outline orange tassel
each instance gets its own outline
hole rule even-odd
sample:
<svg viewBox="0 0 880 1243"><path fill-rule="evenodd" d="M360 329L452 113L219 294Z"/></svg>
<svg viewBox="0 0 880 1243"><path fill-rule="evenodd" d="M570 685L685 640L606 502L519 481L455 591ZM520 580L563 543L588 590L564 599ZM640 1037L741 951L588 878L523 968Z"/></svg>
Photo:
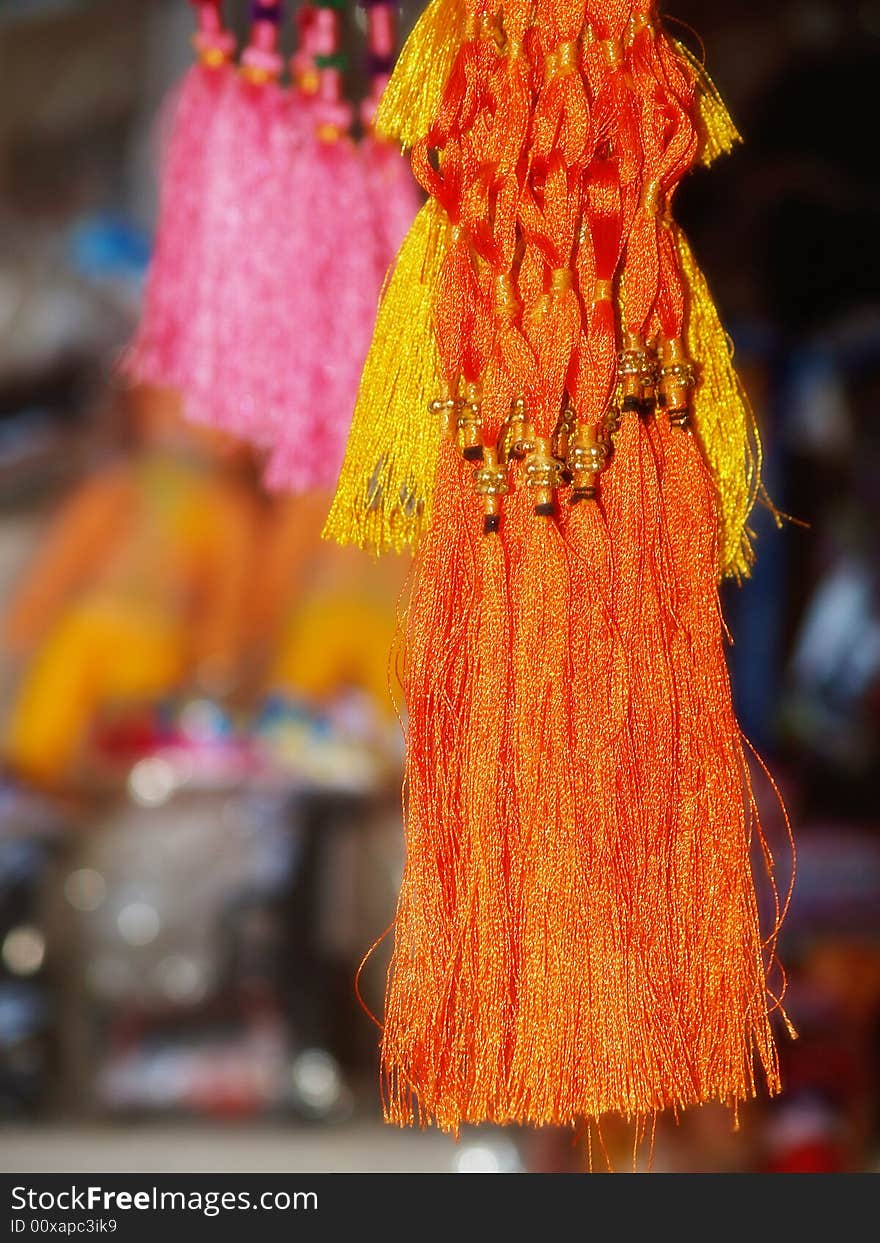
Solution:
<svg viewBox="0 0 880 1243"><path fill-rule="evenodd" d="M680 962L670 941L676 909L668 907L672 814L678 795L676 742L679 724L677 689L670 645L674 620L666 609L660 544L661 502L657 464L647 430L637 413L624 413L611 467L602 480L602 496L614 552L613 616L627 657L628 721L633 750L629 798L621 810L629 894L620 898L628 904L628 938L633 958L629 965L630 979L639 982L640 995L632 996L628 1034L633 1113L646 1113L665 1106L682 1106L695 1100L687 1085L687 1053L676 1015L675 988ZM675 884L690 884L686 876L675 876Z"/></svg>
<svg viewBox="0 0 880 1243"><path fill-rule="evenodd" d="M449 1132L476 1121L571 1124L612 1111L637 1121L711 1099L735 1104L755 1093L757 1065L772 1093L780 1086L767 1005L767 971L749 859L749 836L760 833L730 696L715 587L717 522L712 485L686 421L698 368L682 352L687 299L668 211L680 181L698 157L697 74L660 27L650 0L512 0L502 11L468 0L468 29L433 120L413 149L413 169L452 224L432 322L442 375L432 415L445 420L430 523L415 566L403 674L407 704L406 867L397 915L382 1048L386 1117L395 1123L433 1122Z"/></svg>
<svg viewBox="0 0 880 1243"><path fill-rule="evenodd" d="M470 969L473 982L473 1040L463 1052L461 1065L467 1067L466 1095L462 1102L461 1117L472 1122L494 1117L498 1103L504 1099L513 1050L518 964L516 913L519 904L522 845L515 827L513 798L514 774L510 769L512 723L510 705L513 682L510 655L512 633L506 557L500 534L490 532L479 537L476 592L470 635L470 689L465 744L461 756L464 790L462 846L467 852L470 924Z"/></svg>
<svg viewBox="0 0 880 1243"><path fill-rule="evenodd" d="M457 1086L457 1056L473 1042L472 1016L479 997L472 976L465 972L468 922L474 918L468 909L469 861L462 850L463 779L460 759L467 746L462 711L469 683L468 606L474 587L473 545L478 533L463 502L463 466L451 442L441 444L436 483L437 500L428 533L414 563L412 595L405 624L402 682L408 709L405 805L407 858L396 918L394 951L389 972L382 1051L386 1119L401 1124L435 1115L439 1123L456 1129L463 1098Z"/></svg>
<svg viewBox="0 0 880 1243"><path fill-rule="evenodd" d="M581 875L577 890L582 922L580 939L587 952L585 968L569 974L569 987L578 991L581 1035L571 1080L574 1089L568 1112L572 1117L597 1117L611 1108L628 1117L643 1114L651 1093L645 1089L656 1072L647 1040L648 984L633 915L640 910L637 897L638 822L632 817L639 795L630 713L630 681L623 640L614 623L612 542L601 507L589 499L572 506L565 532L570 549L571 589L575 605L572 632L572 687L573 737Z"/></svg>
<svg viewBox="0 0 880 1243"><path fill-rule="evenodd" d="M668 581L677 626L674 657L679 708L676 766L679 786L669 838L676 846L672 862L680 924L679 1005L683 1032L697 1098L732 1102L755 1095L754 1063L761 1065L770 1092L780 1090L777 1060L767 1015L767 982L749 853L753 833L760 834L748 770L733 709L723 647L724 631L717 596L717 550L714 487L692 434L660 418L652 438L661 466L664 499L664 538L670 561Z"/></svg>
<svg viewBox="0 0 880 1243"><path fill-rule="evenodd" d="M515 1048L507 1115L543 1124L566 1116L567 1077L559 1073L560 1065L571 1065L579 1039L578 998L568 986L570 974L582 952L580 909L569 897L579 886L581 861L577 843L573 759L571 742L569 617L570 595L566 550L553 518L535 518L533 497L521 488L514 499L523 539L512 572L515 677L513 755L522 876L518 913L518 964Z"/></svg>

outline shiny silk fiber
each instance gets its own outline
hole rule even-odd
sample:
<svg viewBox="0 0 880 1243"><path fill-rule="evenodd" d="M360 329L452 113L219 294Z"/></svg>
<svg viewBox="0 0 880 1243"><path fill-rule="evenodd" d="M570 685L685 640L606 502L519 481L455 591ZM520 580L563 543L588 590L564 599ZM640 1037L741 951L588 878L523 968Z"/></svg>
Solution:
<svg viewBox="0 0 880 1243"><path fill-rule="evenodd" d="M639 1123L707 1101L737 1104L780 1085L771 1015L785 1016L768 983L782 913L730 693L716 583L723 575L747 575L753 554L746 520L759 488L760 451L755 426L704 278L672 216L673 196L688 170L730 149L739 137L703 67L670 36L648 0L433 0L411 37L379 113L382 130L412 146L413 170L429 197L386 286L328 534L378 550L419 541L403 635L402 678L408 712L405 796L406 859L386 992L381 1059L385 1114L393 1124L434 1124L449 1132L477 1122L577 1125L612 1112ZM760 927L752 858L760 860L775 912L771 928Z"/></svg>

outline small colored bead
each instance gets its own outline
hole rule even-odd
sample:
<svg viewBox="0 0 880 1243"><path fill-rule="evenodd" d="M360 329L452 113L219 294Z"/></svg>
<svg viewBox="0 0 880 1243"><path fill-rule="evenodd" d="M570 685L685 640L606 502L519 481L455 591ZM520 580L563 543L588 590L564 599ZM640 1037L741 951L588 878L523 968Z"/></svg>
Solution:
<svg viewBox="0 0 880 1243"><path fill-rule="evenodd" d="M256 23L266 22L276 25L280 25L283 15L283 3L279 0L253 0L251 7L251 22Z"/></svg>

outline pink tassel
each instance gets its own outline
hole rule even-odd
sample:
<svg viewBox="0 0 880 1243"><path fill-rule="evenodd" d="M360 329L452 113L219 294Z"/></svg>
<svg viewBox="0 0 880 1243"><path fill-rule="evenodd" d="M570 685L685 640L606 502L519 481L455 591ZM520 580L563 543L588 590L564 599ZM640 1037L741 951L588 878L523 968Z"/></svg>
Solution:
<svg viewBox="0 0 880 1243"><path fill-rule="evenodd" d="M239 73L198 65L184 82L166 159L159 238L149 280L143 322L123 364L132 378L180 390L188 418L233 434L270 451L265 478L270 489L294 492L331 488L337 479L384 277L418 209L418 193L407 167L398 153L372 136L359 146L351 140L352 106L343 99L341 71L331 65L339 46L339 13L306 6L298 15L300 45L291 65L295 89L284 91L277 84L283 65L277 50L281 0L265 0L253 8L254 21ZM235 49L220 25L218 0L201 4L198 47L211 64ZM385 19L371 23L384 52L371 52L373 68L390 69L393 29Z"/></svg>
<svg viewBox="0 0 880 1243"><path fill-rule="evenodd" d="M289 395L290 416L272 429L275 447L266 469L265 484L273 490L298 492L312 487L331 488L337 479L363 367L371 339L382 281L418 208L416 186L400 155L371 140L358 149L347 136L332 142L316 141L309 158L309 174L301 178L297 216L314 224L303 230L292 262L291 287L294 292L288 318L288 350L285 377L296 391Z"/></svg>
<svg viewBox="0 0 880 1243"><path fill-rule="evenodd" d="M274 385L273 372L283 359L285 292L278 264L289 226L277 174L290 158L295 133L284 93L277 84L283 62L276 49L277 24L263 19L254 23L239 75L230 81L220 101L208 145L202 272L182 379L188 417L257 440L270 412Z"/></svg>
<svg viewBox="0 0 880 1243"><path fill-rule="evenodd" d="M164 110L159 218L154 255L148 276L141 325L121 361L122 370L133 382L173 388L181 388L184 365L189 355L191 327L198 299L203 254L198 243L203 234L203 217L207 205L206 184L211 135L220 102L228 89L233 72L230 63L235 51L235 39L222 25L218 0L204 0L198 6L199 28L194 40L199 60L188 72Z"/></svg>
<svg viewBox="0 0 880 1243"><path fill-rule="evenodd" d="M345 441L361 372L369 346L380 285L375 224L365 190L361 155L347 133L331 139L316 136L303 154L292 197L297 199L297 215L304 224L291 239L285 262L291 295L285 319L286 357L282 380L288 385L287 414L270 429L274 449L266 469L265 482L270 489L296 492L313 488L330 488L335 483L344 453ZM319 130L328 125L324 108L315 104Z"/></svg>
<svg viewBox="0 0 880 1243"><path fill-rule="evenodd" d="M285 218L276 175L285 146L282 92L273 84L254 85L241 77L230 84L215 121L209 158L208 199L203 220L204 253L197 306L190 331L190 342L182 377L186 414L191 418L252 439L264 424L272 382L272 370L283 349L284 290L279 279L278 252L284 241Z"/></svg>
<svg viewBox="0 0 880 1243"><path fill-rule="evenodd" d="M287 258L292 296L288 320L287 409L290 413L270 429L274 448L265 472L265 485L273 490L297 492L311 488L330 488L336 483L384 278L419 208L419 193L406 163L395 149L370 134L357 148L348 137L352 109L343 101L340 72L328 68L318 72L313 113L314 135L294 170L289 170L288 202L297 201L297 221L304 222ZM360 112L368 130L381 87L393 63L394 19L392 7L379 4L368 7L368 42L372 76L371 90ZM324 10L304 9L300 18L301 39L314 41L316 54L331 56L338 45L338 18ZM297 77L303 81L303 63L298 61Z"/></svg>

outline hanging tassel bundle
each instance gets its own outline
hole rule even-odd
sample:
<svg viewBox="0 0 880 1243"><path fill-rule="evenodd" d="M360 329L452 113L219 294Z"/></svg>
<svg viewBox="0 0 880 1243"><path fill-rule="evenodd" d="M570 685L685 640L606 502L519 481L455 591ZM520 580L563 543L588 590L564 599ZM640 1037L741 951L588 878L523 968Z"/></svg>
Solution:
<svg viewBox="0 0 880 1243"><path fill-rule="evenodd" d="M423 457L424 438L412 433L412 418L401 412L379 429L386 407L373 376L379 372L368 367L361 389L341 483L326 531L328 537L381 551L417 542L426 527L430 510L434 457ZM376 115L376 133L412 147L422 143L435 121L446 82L458 74L469 50L475 46L490 9L471 0L432 0L413 30L394 69ZM760 489L761 447L757 428L740 384L730 363L714 363L723 356L713 348L706 351L726 388L723 417L706 396L717 384L709 376L696 397L694 419L718 492L722 552L719 571L724 577L747 578L753 555L748 519ZM633 150L627 134L636 119L626 111L634 106L624 87L626 65L620 50L630 22L650 27L650 10L631 16L632 6L607 5L592 15L590 33L582 45L583 72L591 90L596 91L596 138L613 126L627 192L636 188L636 169L625 153ZM684 67L691 85L699 161L707 166L742 140L705 66L680 42L665 36L664 45L671 63ZM365 524L362 479L383 474L388 461L409 463L395 473L403 489L378 485L370 490L370 519ZM701 275L696 269L691 295L705 306L706 314L717 316ZM420 387L418 403L430 396ZM603 73L609 55L613 72ZM509 4L503 13L506 25L511 11ZM625 211L636 210L630 196ZM497 128L505 125L503 113Z"/></svg>
<svg viewBox="0 0 880 1243"><path fill-rule="evenodd" d="M285 94L278 82L284 65L277 47L282 11L280 0L252 5L252 28L237 71L221 99L208 142L205 213L201 222L203 244L202 267L191 332L192 342L182 380L188 417L240 436L259 437L270 401L274 371L284 362L283 312L287 311L278 260L287 222L276 175L285 147L286 125Z"/></svg>
<svg viewBox="0 0 880 1243"><path fill-rule="evenodd" d="M287 356L284 322L291 299L282 260L291 230L296 233L296 201L286 202L282 173L297 161L304 114L302 95L281 89L280 80L284 66L278 48L283 0L253 0L249 39L234 70L230 65L213 85L211 112L193 120L186 147L171 149L164 171L161 212L142 321L126 360L126 371L134 381L174 388L180 392L187 417L259 441L265 424L290 411L277 408L288 396L279 392L277 376L283 372ZM175 365L161 369L145 365L143 343L156 337L153 290L175 289L175 281L183 287L175 320L166 323L166 340ZM200 207L184 217L178 208L173 172ZM206 7L220 28L220 0ZM178 270L174 278L168 272L173 258Z"/></svg>
<svg viewBox="0 0 880 1243"><path fill-rule="evenodd" d="M465 0L431 7L416 40L443 48L443 87L392 76L387 115L414 137L413 168L433 200L407 241L386 290L329 533L378 547L422 536L405 632L404 688L407 700L406 863L388 982L382 1050L386 1116L393 1123L432 1122L449 1131L475 1121L572 1124L613 1111L635 1120L714 1099L732 1105L779 1083L768 1013L766 952L759 929L748 847L757 822L724 663L716 579L745 565L744 525L756 467L748 423L696 270L668 212L680 179L707 153L706 76L659 25L648 0L513 0L502 7ZM430 431L419 427L428 357L437 361ZM420 365L414 362L431 307L433 332ZM724 462L710 451L727 433L737 447ZM721 149L725 121L715 109L715 147ZM446 40L457 27L462 39L454 54ZM405 360L393 357L397 329Z"/></svg>
<svg viewBox="0 0 880 1243"><path fill-rule="evenodd" d="M208 205L207 184L210 137L220 103L229 87L236 44L233 35L222 25L221 0L194 0L199 25L194 40L197 59L165 108L159 212L155 252L147 280L142 317L137 332L122 360L122 369L133 381L163 388L180 388L190 355L192 318L198 306L203 252L198 240L203 236L203 218Z"/></svg>
<svg viewBox="0 0 880 1243"><path fill-rule="evenodd" d="M416 185L399 153L371 134L357 145L349 134L354 112L344 97L339 3L314 6L307 21L314 37L316 86L312 109L313 127L295 177L288 182L288 197L296 202L303 223L290 243L290 265L285 274L294 295L284 323L290 353L281 371L295 372L306 381L301 409L309 411L307 429L302 418L277 420L271 431L272 450L264 479L270 489L297 492L309 487L332 488L337 479L345 450L347 430L376 319L376 303L385 275L418 209ZM392 8L375 2L367 8L367 40L370 89L362 108L363 119L369 123L376 101L392 65L396 34Z"/></svg>
<svg viewBox="0 0 880 1243"><path fill-rule="evenodd" d="M361 382L338 485L324 534L342 544L353 543L373 551L398 550L417 541L429 527L440 436L437 424L425 421L424 407L434 400L434 379L439 367L430 326L435 304L452 305L456 285L455 268L461 276L462 246L449 244L465 201L461 183L461 162L455 144L464 116L474 114L487 97L489 66L497 59L490 27L481 23L482 0L440 0L428 8L405 46L376 113L375 134L387 140L397 136L395 128L383 122L383 110L403 80L402 99L407 100L432 67L424 56L442 41L449 63L449 86L444 95L442 82L435 79L418 126L408 133L418 145L412 161L417 177L432 198L413 223L383 290L376 326ZM450 143L445 174L437 175L428 158L430 148ZM441 401L457 401L451 389Z"/></svg>
<svg viewBox="0 0 880 1243"><path fill-rule="evenodd" d="M691 1049L682 1038L675 1005L684 963L678 938L680 891L688 892L690 879L670 869L675 844L673 810L679 797L676 741L680 727L678 691L666 598L667 568L661 556L659 536L663 496L649 429L656 412L656 388L651 349L662 240L655 202L664 185L676 178L692 157L695 140L687 109L674 98L667 102L666 125L660 128L654 101L660 73L653 33L636 5L615 5L631 18L613 58L626 64L641 157L637 195L629 195L623 261L626 285L622 346L618 367L621 384L619 430L609 438L610 467L598 487L608 529L613 561L612 618L624 648L626 675L625 725L631 740L626 799L619 800L618 856L628 895L619 921L630 967L622 999L635 1055L631 1073L623 1063L628 1110L643 1115L661 1103L678 1108L702 1098L689 1089Z"/></svg>
<svg viewBox="0 0 880 1243"><path fill-rule="evenodd" d="M375 319L376 302L386 271L418 207L416 187L399 154L375 136L357 145L350 134L354 108L344 97L345 61L340 52L342 0L302 7L298 13L299 47L291 62L292 86L282 85L284 64L278 50L283 0L252 0L250 34L235 73L226 64L235 48L220 22L220 0L199 5L203 61L185 82L167 160L160 225L142 324L126 356L125 369L133 380L178 389L187 417L246 439L268 454L264 480L271 489L295 492L331 488L338 477L348 426ZM369 14L369 66L373 81L364 116L371 113L390 71L395 31L391 7L376 3Z"/></svg>
<svg viewBox="0 0 880 1243"><path fill-rule="evenodd" d="M638 723L633 719L631 689L638 673L627 658L631 639L618 604L624 581L637 593L638 559L625 566L612 540L607 509L597 503L598 478L610 458L612 437L619 432L621 415L615 400L618 379L617 332L612 298L635 176L632 118L623 90L623 61L603 48L601 37L590 51L586 69L596 94L595 113L605 128L604 107L618 119L614 130L622 136L621 159L593 159L584 184L583 214L576 266L584 301L584 321L572 378L572 407L579 415L569 423L566 459L571 481L570 503L562 508L572 574L572 595L579 615L572 627L572 731L576 778L583 911L590 935L582 938L586 952L582 1008L593 1015L592 1035L580 1055L581 1076L589 1094L584 1101L585 1112L596 1115L612 1101L623 1113L634 1110L632 1064L643 1078L654 1072L648 1057L648 978L632 916L638 911L645 860L643 806L637 763ZM614 51L623 31L599 24L597 32Z"/></svg>
<svg viewBox="0 0 880 1243"><path fill-rule="evenodd" d="M323 535L343 545L352 543L371 551L399 550L417 543L429 524L441 434L440 420L426 417L429 400L433 400L439 361L431 327L449 226L444 213L431 199L418 214L385 281L372 340L359 387L345 457Z"/></svg>
<svg viewBox="0 0 880 1243"><path fill-rule="evenodd" d="M697 435L716 488L718 503L719 574L724 577L746 578L754 561L753 536L747 523L760 490L762 448L755 417L743 385L735 370L731 341L722 324L704 276L697 263L684 233L676 228L674 234L681 274L687 289L688 316L685 331L685 347L689 357L702 357L698 384L693 394L693 420Z"/></svg>
<svg viewBox="0 0 880 1243"><path fill-rule="evenodd" d="M272 447L265 473L266 485L273 490L299 492L311 487L330 488L336 479L344 449L344 424L350 415L373 324L376 294L381 278L377 276L379 240L364 183L363 168L358 150L350 134L354 110L344 95L343 78L345 62L340 50L341 25L338 3L313 5L312 25L315 36L315 91L311 103L310 128L297 166L287 170L285 199L296 202L302 225L291 228L284 260L284 276L292 295L283 322L288 354L279 371L297 376L303 395L295 416L268 420L265 439Z"/></svg>
<svg viewBox="0 0 880 1243"><path fill-rule="evenodd" d="M551 4L535 15L530 53L536 90L531 125L526 132L524 172L517 217L524 244L518 282L523 332L534 355L534 365L519 375L513 415L520 425L513 451L522 464L514 470L510 528L503 517L501 535L510 550L514 629L512 766L515 782L518 863L516 1012L508 1107L538 1123L552 1122L566 1109L564 1065L579 1079L581 1059L590 1057L582 1039L583 985L590 977L589 944L581 935L584 857L582 852L574 730L573 669L574 624L578 613L570 551L559 521L565 478L561 457L571 415L566 393L584 320L577 290L574 254L582 207L584 174L590 157L593 111L579 67L578 37L584 22L585 4Z"/></svg>

